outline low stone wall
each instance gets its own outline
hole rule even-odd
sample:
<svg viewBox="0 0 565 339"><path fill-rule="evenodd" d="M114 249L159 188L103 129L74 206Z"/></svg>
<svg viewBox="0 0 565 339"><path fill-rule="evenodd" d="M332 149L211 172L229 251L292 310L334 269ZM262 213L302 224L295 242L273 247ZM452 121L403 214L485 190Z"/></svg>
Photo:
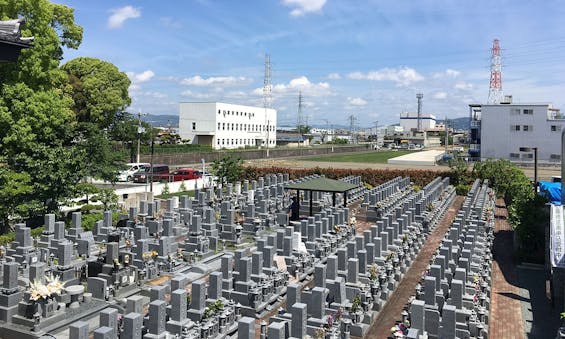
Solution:
<svg viewBox="0 0 565 339"><path fill-rule="evenodd" d="M240 158L244 160L261 159L267 158L265 148L260 150L223 151L199 152L164 154L153 155L153 163L158 164L165 164L171 166L200 163L203 158L207 164L228 155L232 155ZM269 149L269 158L293 157L306 156L314 156L335 153L345 153L365 151L370 150L370 145L356 145L352 146L316 147L289 149ZM143 162L150 162L152 156L148 155L142 155L140 159Z"/></svg>

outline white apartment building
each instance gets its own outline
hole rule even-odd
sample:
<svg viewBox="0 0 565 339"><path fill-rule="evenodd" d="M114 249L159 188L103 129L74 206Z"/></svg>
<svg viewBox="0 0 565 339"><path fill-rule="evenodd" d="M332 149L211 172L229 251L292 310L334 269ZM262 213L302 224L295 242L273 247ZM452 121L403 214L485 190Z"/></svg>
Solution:
<svg viewBox="0 0 565 339"><path fill-rule="evenodd" d="M210 145L215 149L233 149L248 146L276 147L276 128L277 114L276 110L272 109L215 102L181 102L179 116L179 133L182 139L190 139L192 144Z"/></svg>
<svg viewBox="0 0 565 339"><path fill-rule="evenodd" d="M558 109L552 108L550 104L514 104L508 103L485 105L480 106L481 117L480 126L480 156L482 160L490 158L505 159L515 162L533 162L534 158L533 150L528 152L522 152L519 148L537 148L538 162L545 163L561 163L561 132L565 123L565 118Z"/></svg>
<svg viewBox="0 0 565 339"><path fill-rule="evenodd" d="M400 114L400 124L404 129L405 131L409 131L414 129L418 129L418 114L411 112L405 112ZM420 118L421 130L427 130L435 128L436 121L436 117L431 114L422 114Z"/></svg>

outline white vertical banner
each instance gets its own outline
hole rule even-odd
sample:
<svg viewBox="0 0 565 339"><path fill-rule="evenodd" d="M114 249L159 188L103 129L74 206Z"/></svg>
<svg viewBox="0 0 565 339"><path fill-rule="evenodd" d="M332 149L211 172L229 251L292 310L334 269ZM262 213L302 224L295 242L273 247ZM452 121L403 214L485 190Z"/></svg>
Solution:
<svg viewBox="0 0 565 339"><path fill-rule="evenodd" d="M552 267L565 267L565 260L564 256L565 250L565 222L563 212L563 205L551 205L550 221L550 258Z"/></svg>

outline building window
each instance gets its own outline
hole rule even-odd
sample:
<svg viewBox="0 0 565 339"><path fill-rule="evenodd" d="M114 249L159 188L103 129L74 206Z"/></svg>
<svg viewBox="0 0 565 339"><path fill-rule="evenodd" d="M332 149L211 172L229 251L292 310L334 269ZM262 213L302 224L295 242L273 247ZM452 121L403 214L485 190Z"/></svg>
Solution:
<svg viewBox="0 0 565 339"><path fill-rule="evenodd" d="M192 125L192 129L195 130L196 128L196 122L193 122Z"/></svg>
<svg viewBox="0 0 565 339"><path fill-rule="evenodd" d="M220 130L221 126L221 124L222 123L218 122L218 126L217 129Z"/></svg>
<svg viewBox="0 0 565 339"><path fill-rule="evenodd" d="M221 110L218 110L218 114L221 114Z"/></svg>
<svg viewBox="0 0 565 339"><path fill-rule="evenodd" d="M515 108L511 109L511 114L514 115L519 115L520 113L520 109L518 108Z"/></svg>
<svg viewBox="0 0 565 339"><path fill-rule="evenodd" d="M515 153L510 153L510 158L513 159L519 159L520 155L521 154Z"/></svg>
<svg viewBox="0 0 565 339"><path fill-rule="evenodd" d="M520 131L520 125L511 125L511 131Z"/></svg>
<svg viewBox="0 0 565 339"><path fill-rule="evenodd" d="M217 139L217 144L220 145L220 139Z"/></svg>
<svg viewBox="0 0 565 339"><path fill-rule="evenodd" d="M561 160L561 155L559 154L551 154L550 156L550 160L554 161L558 161Z"/></svg>
<svg viewBox="0 0 565 339"><path fill-rule="evenodd" d="M561 126L555 125L551 125L551 131L553 132L557 132L561 131Z"/></svg>
<svg viewBox="0 0 565 339"><path fill-rule="evenodd" d="M523 125L522 129L524 130L522 131L531 131L529 132L533 131L533 126L531 125Z"/></svg>
<svg viewBox="0 0 565 339"><path fill-rule="evenodd" d="M527 154L522 154L522 159L533 159L533 154L531 153L525 153Z"/></svg>
<svg viewBox="0 0 565 339"><path fill-rule="evenodd" d="M222 130L225 130L225 123L222 123Z"/></svg>
<svg viewBox="0 0 565 339"><path fill-rule="evenodd" d="M533 109L524 109L523 112L523 114L528 115L533 115Z"/></svg>

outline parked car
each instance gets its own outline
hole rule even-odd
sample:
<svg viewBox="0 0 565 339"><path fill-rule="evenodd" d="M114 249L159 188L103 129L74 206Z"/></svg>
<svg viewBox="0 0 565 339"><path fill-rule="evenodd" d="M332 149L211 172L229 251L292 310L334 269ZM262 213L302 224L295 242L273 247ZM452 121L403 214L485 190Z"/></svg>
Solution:
<svg viewBox="0 0 565 339"><path fill-rule="evenodd" d="M153 167L149 166L141 169L133 175L133 182L138 183L146 183L152 181L168 181L170 173L169 172L169 165L153 165Z"/></svg>
<svg viewBox="0 0 565 339"><path fill-rule="evenodd" d="M202 177L202 173L200 171L190 168L181 168L174 171L170 174L170 181L178 181L187 180L198 179Z"/></svg>
<svg viewBox="0 0 565 339"><path fill-rule="evenodd" d="M118 181L125 181L127 182L132 180L133 178L133 174L143 168L148 167L151 165L148 163L128 163L126 164L125 165L125 169L119 172L118 175Z"/></svg>

